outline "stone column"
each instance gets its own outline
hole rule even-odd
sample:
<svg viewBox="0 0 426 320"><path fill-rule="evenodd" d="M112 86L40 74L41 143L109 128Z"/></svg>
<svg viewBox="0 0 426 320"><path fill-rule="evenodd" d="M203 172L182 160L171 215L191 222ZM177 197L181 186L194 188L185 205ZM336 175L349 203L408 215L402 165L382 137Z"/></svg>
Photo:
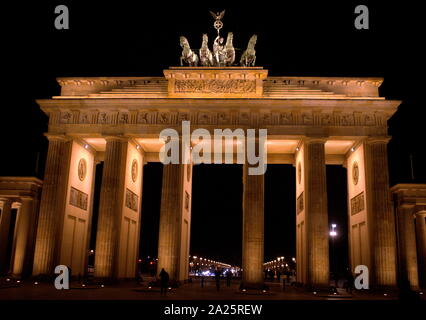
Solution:
<svg viewBox="0 0 426 320"><path fill-rule="evenodd" d="M67 190L71 149L71 142L63 137L49 136L49 144L42 193L40 206L34 257L33 275L41 275L39 274L51 275L54 271L54 269L59 260L60 241Z"/></svg>
<svg viewBox="0 0 426 320"><path fill-rule="evenodd" d="M107 142L106 147L99 207L98 224L97 231L95 257L95 276L98 278L111 279L116 278L117 274L118 244L118 237L123 199L125 172L125 166L127 154L127 139L119 137L106 137Z"/></svg>
<svg viewBox="0 0 426 320"><path fill-rule="evenodd" d="M418 278L417 254L416 250L415 221L413 215L413 206L400 206L397 210L397 219L399 246L399 265L401 280L410 282L410 286L414 289L418 287L419 283Z"/></svg>
<svg viewBox="0 0 426 320"><path fill-rule="evenodd" d="M396 287L396 236L395 221L391 203L391 199L389 187L387 152L387 143L388 139L379 139L368 139L365 144L366 176L366 186L368 195L367 206L369 214L368 221L371 228L369 230L371 242L372 268L370 271L371 285L377 288Z"/></svg>
<svg viewBox="0 0 426 320"><path fill-rule="evenodd" d="M32 235L33 234L32 229L35 223L34 200L30 198L21 198L21 204L17 214L16 229L15 227L16 232L14 242L14 246L12 256L12 265L11 269L14 276L20 276L24 273L28 273L29 270L24 270L25 266L28 266L28 261L31 255L30 253L31 249Z"/></svg>
<svg viewBox="0 0 426 320"><path fill-rule="evenodd" d="M249 164L243 165L243 238L242 267L243 271L242 276L242 284L243 288L261 289L264 285L263 262L264 264L264 175L248 175Z"/></svg>
<svg viewBox="0 0 426 320"><path fill-rule="evenodd" d="M161 204L160 219L158 253L158 263L157 274L163 267L168 274L171 280L178 280L179 276L179 271L181 243L181 223L182 217L183 195L184 190L183 185L184 165L180 164L168 164L163 166L163 178Z"/></svg>
<svg viewBox="0 0 426 320"><path fill-rule="evenodd" d="M307 249L307 284L314 287L329 287L329 233L327 203L326 170L325 157L325 147L324 149L325 140L308 138L304 142L305 189L306 201L305 215L306 227Z"/></svg>
<svg viewBox="0 0 426 320"><path fill-rule="evenodd" d="M422 288L426 288L426 211L421 211L416 214L416 226L417 246L419 278L420 285Z"/></svg>
<svg viewBox="0 0 426 320"><path fill-rule="evenodd" d="M0 208L1 212L0 219L0 273L7 272L6 268L7 268L8 264L6 260L8 243L9 232L10 226L11 212L12 200L5 198L0 198Z"/></svg>

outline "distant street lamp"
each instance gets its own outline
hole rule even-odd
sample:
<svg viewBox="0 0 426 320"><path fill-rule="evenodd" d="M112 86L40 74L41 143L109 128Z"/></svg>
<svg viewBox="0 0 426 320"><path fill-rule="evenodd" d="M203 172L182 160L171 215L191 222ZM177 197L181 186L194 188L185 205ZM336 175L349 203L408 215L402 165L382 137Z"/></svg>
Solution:
<svg viewBox="0 0 426 320"><path fill-rule="evenodd" d="M332 223L334 224L331 224L331 229L329 233L331 238L332 252L332 271L335 272L336 272L335 267L335 249L334 240L337 235L337 230L336 232L337 224ZM337 284L336 285L337 287Z"/></svg>
<svg viewBox="0 0 426 320"><path fill-rule="evenodd" d="M337 237L337 233L336 229L337 225L336 224L332 224L331 227L330 235L332 238L333 239L336 235Z"/></svg>

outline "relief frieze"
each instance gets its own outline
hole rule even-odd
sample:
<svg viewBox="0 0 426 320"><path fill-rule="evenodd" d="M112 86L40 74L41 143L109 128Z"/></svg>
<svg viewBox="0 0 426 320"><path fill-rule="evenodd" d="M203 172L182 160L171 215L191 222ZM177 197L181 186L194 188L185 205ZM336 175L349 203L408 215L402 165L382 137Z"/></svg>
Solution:
<svg viewBox="0 0 426 320"><path fill-rule="evenodd" d="M62 111L56 115L52 115L52 124L97 124L101 125L120 124L129 124L133 123L151 125L171 125L180 123L183 121L190 121L194 124L205 125L273 125L330 126L381 126L383 115L370 113L341 113L337 112L333 113L316 113L305 111L301 113L296 111L281 112L271 111L263 111L259 113L253 113L245 111L238 112L210 111L205 111L191 112L163 111L159 112L155 111L143 111L125 112L100 111L102 112L84 111L73 114L72 112Z"/></svg>
<svg viewBox="0 0 426 320"><path fill-rule="evenodd" d="M176 93L252 93L256 92L256 80L226 79L211 79L209 80L175 80L174 85L174 89Z"/></svg>

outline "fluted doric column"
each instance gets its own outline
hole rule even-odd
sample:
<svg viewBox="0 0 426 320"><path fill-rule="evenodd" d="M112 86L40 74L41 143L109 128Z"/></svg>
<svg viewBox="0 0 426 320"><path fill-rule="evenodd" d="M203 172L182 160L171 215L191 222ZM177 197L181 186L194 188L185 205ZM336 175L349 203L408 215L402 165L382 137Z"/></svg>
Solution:
<svg viewBox="0 0 426 320"><path fill-rule="evenodd" d="M242 266L243 272L242 287L249 288L259 289L263 287L264 283L263 265L264 261L264 174L258 175L249 175L249 164L243 165L243 243Z"/></svg>
<svg viewBox="0 0 426 320"><path fill-rule="evenodd" d="M416 229L417 243L418 263L419 283L422 288L426 288L426 211L419 211L416 215Z"/></svg>
<svg viewBox="0 0 426 320"><path fill-rule="evenodd" d="M163 166L163 178L161 204L160 219L158 253L158 272L160 272L163 267L169 274L170 278L175 280L178 279L178 274L180 243L180 223L182 211L182 194L183 190L182 186L183 174L183 170L184 166L179 164L168 164Z"/></svg>
<svg viewBox="0 0 426 320"><path fill-rule="evenodd" d="M163 178L160 217L158 253L158 263L157 274L163 268L168 272L171 280L184 281L188 278L188 273L190 233L191 211L192 181L192 164L166 164L163 168Z"/></svg>
<svg viewBox="0 0 426 320"><path fill-rule="evenodd" d="M36 216L34 208L34 199L24 197L20 199L21 203L18 213L17 212L16 231L12 259L12 267L11 269L14 276L26 275L30 266L29 264L31 257L31 253L33 246L34 236L35 232L34 227L36 224Z"/></svg>
<svg viewBox="0 0 426 320"><path fill-rule="evenodd" d="M45 172L40 206L35 249L33 269L33 275L38 275L42 274L51 275L59 259L60 231L63 225L63 216L66 198L71 148L71 142L63 137L49 136L49 145L46 163Z"/></svg>
<svg viewBox="0 0 426 320"><path fill-rule="evenodd" d="M0 212L1 210L0 219L0 273L8 271L6 268L8 264L6 261L8 241L10 225L12 200L5 198L0 198Z"/></svg>
<svg viewBox="0 0 426 320"><path fill-rule="evenodd" d="M392 287L396 286L396 236L395 221L392 209L389 184L387 153L387 139L379 139L370 139L366 141L365 146L366 176L366 185L368 197L367 204L369 215L368 219L370 226L369 230L371 245L372 269L370 272L371 283L373 287L379 288Z"/></svg>
<svg viewBox="0 0 426 320"><path fill-rule="evenodd" d="M409 281L411 287L416 288L419 286L416 245L415 226L415 221L413 215L413 206L402 206L398 208L396 213L399 244L399 265L401 280L404 281Z"/></svg>
<svg viewBox="0 0 426 320"><path fill-rule="evenodd" d="M118 241L119 227L123 202L125 171L125 165L127 153L127 139L119 137L107 137L102 183L100 197L98 221L95 256L95 277L100 278L111 279L117 277Z"/></svg>
<svg viewBox="0 0 426 320"><path fill-rule="evenodd" d="M327 201L326 170L324 140L308 138L304 140L304 158L306 206L305 211L307 250L307 284L316 287L324 287L329 285L329 237Z"/></svg>

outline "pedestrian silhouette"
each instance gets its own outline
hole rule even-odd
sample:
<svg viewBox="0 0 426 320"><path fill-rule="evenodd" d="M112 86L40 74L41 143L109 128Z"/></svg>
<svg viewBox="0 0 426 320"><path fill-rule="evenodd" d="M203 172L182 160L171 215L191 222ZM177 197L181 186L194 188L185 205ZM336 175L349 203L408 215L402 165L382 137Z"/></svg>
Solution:
<svg viewBox="0 0 426 320"><path fill-rule="evenodd" d="M351 271L349 270L347 270L346 281L346 289L347 293L348 293L352 294L354 283L354 277Z"/></svg>
<svg viewBox="0 0 426 320"><path fill-rule="evenodd" d="M275 271L271 270L269 272L269 277L271 282L275 281L274 280L274 272Z"/></svg>
<svg viewBox="0 0 426 320"><path fill-rule="evenodd" d="M227 288L228 287L230 287L231 283L232 273L229 269L226 273Z"/></svg>
<svg viewBox="0 0 426 320"><path fill-rule="evenodd" d="M164 270L166 269L162 268L160 274L159 273L160 279L160 294L163 295L163 292L165 296L166 295L168 287L169 279L169 274Z"/></svg>
<svg viewBox="0 0 426 320"><path fill-rule="evenodd" d="M220 283L221 271L218 269L216 269L215 274L216 286L218 292L220 288Z"/></svg>
<svg viewBox="0 0 426 320"><path fill-rule="evenodd" d="M139 271L137 276L136 278L137 284L141 284L143 283L143 279L142 272Z"/></svg>

